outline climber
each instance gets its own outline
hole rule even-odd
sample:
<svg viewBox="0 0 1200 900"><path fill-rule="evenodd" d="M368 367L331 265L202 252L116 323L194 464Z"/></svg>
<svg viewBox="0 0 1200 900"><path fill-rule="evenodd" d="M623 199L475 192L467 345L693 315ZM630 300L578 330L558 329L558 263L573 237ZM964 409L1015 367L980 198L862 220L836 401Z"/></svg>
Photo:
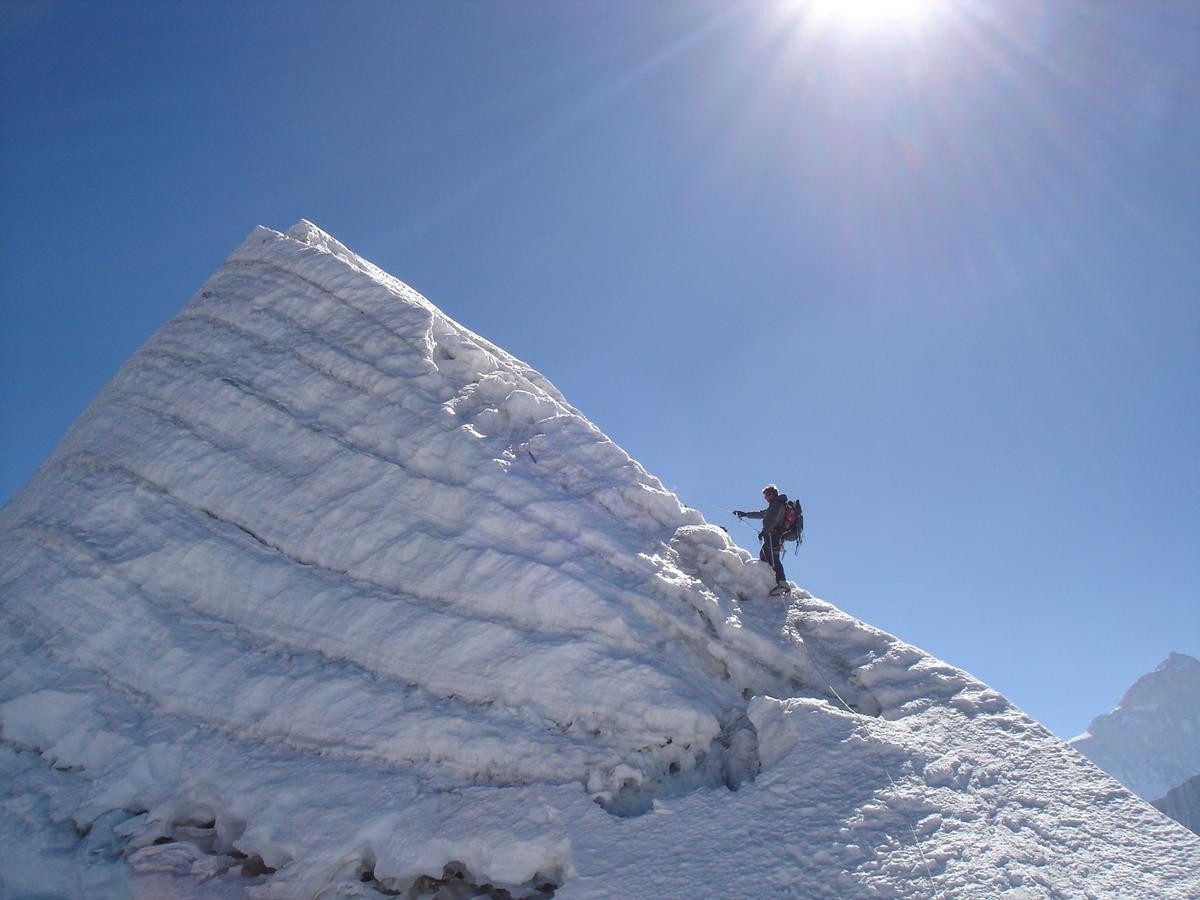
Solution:
<svg viewBox="0 0 1200 900"><path fill-rule="evenodd" d="M788 592L790 588L780 558L788 508L788 497L780 493L776 485L770 484L763 488L762 493L768 504L765 509L757 511L745 511L735 510L733 514L740 519L751 518L763 520L763 527L758 536L762 543L759 559L772 566L776 577L776 585L769 593L774 596Z"/></svg>

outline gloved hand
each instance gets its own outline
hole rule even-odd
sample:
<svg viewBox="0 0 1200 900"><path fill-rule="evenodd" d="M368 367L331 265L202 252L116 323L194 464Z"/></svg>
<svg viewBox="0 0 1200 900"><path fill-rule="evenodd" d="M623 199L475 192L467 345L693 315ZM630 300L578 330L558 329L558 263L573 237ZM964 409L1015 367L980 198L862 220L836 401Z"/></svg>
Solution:
<svg viewBox="0 0 1200 900"><path fill-rule="evenodd" d="M734 510L733 514L740 519L744 517L745 513L744 512L739 510Z"/></svg>

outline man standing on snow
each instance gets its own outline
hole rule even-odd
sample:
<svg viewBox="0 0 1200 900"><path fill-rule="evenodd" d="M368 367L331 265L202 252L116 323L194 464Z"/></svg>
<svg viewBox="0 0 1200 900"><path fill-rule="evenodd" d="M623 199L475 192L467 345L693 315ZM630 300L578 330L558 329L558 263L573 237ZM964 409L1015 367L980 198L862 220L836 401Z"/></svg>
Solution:
<svg viewBox="0 0 1200 900"><path fill-rule="evenodd" d="M767 508L757 511L734 511L734 515L740 518L762 519L763 527L758 536L762 542L759 559L772 566L776 577L776 586L771 590L770 595L777 595L787 592L789 588L780 558L787 510L787 496L780 494L775 484L769 484L761 491L768 504Z"/></svg>

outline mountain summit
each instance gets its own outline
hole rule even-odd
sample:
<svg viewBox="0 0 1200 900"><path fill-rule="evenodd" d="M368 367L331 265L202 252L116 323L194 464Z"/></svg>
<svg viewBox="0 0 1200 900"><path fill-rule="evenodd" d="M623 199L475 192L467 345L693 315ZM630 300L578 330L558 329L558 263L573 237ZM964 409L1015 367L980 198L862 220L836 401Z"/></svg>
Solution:
<svg viewBox="0 0 1200 900"><path fill-rule="evenodd" d="M1001 893L1199 895L1200 840L1138 799L976 679L798 590L787 603L766 597L773 575L668 491L568 403L542 375L470 331L306 221L284 234L258 227L176 316L127 362L0 516L1 877L5 895L330 897L407 896L851 896Z"/></svg>
<svg viewBox="0 0 1200 900"><path fill-rule="evenodd" d="M1125 694L1115 709L1094 719L1085 733L1070 741L1073 746L1145 799L1154 802L1200 773L1200 660L1186 654L1173 652L1154 670L1138 678Z"/></svg>

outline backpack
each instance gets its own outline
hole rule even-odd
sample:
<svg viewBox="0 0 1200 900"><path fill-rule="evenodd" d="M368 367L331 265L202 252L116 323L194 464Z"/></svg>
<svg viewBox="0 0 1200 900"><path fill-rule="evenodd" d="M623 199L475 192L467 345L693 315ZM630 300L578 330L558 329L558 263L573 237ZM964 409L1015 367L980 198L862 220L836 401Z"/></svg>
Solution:
<svg viewBox="0 0 1200 900"><path fill-rule="evenodd" d="M786 540L795 540L799 545L803 540L804 520L802 506L798 500L787 500L782 526L781 539Z"/></svg>

